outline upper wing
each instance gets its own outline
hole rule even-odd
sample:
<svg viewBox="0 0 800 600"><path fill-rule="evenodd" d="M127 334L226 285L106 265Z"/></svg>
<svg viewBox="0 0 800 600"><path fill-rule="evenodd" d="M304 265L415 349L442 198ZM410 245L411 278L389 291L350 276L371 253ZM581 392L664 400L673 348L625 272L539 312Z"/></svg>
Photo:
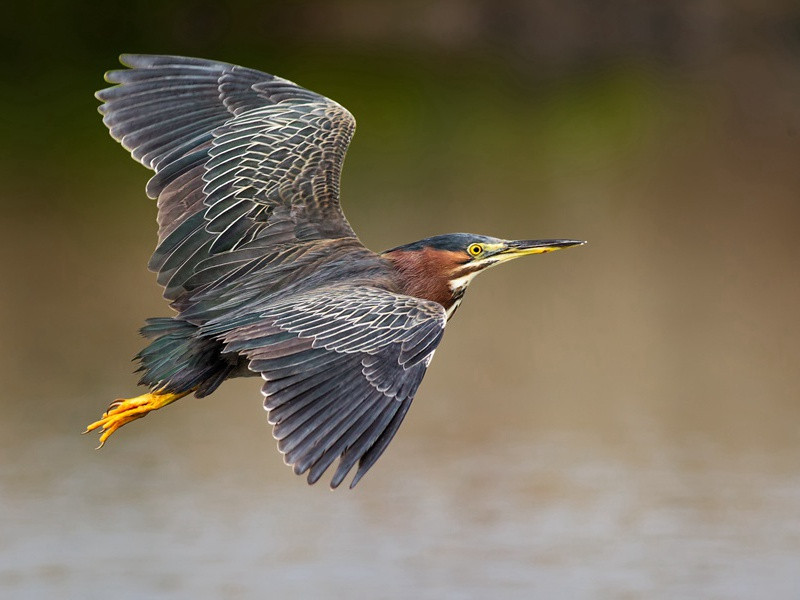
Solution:
<svg viewBox="0 0 800 600"><path fill-rule="evenodd" d="M262 390L279 449L298 475L308 471L308 481L313 484L338 457L339 463L330 485L337 488L357 461L359 466L350 487L354 487L384 451L404 417L444 332L446 318L444 308L436 303L369 287L338 286L303 294L245 317L240 316L234 326L221 320L209 322L204 331L218 336L227 343L225 350L238 352L248 356L250 369L261 374L265 381Z"/></svg>
<svg viewBox="0 0 800 600"><path fill-rule="evenodd" d="M327 238L356 237L339 206L339 178L344 157L355 128L354 117L340 105L284 79L261 72L221 62L173 56L123 55L120 61L131 69L108 72L107 81L120 85L99 91L96 96L105 103L98 107L111 134L140 162L156 172L147 184L147 195L158 199L159 243L150 261L167 298L174 300L185 292L183 285L205 259L240 248L256 240L259 247Z"/></svg>

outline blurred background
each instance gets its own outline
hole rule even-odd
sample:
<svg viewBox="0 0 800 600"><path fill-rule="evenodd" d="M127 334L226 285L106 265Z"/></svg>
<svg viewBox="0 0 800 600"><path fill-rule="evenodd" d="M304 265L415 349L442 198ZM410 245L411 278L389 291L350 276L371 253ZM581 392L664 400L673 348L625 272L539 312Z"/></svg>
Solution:
<svg viewBox="0 0 800 600"><path fill-rule="evenodd" d="M800 10L796 2L501 0L255 2L79 3L57 0L8 6L1 41L0 382L0 596L7 598L253 598L268 595L326 598L800 598L800 286L797 232L800 210ZM136 332L146 317L170 314L146 262L155 242L155 205L143 194L148 172L108 137L92 96L120 52L172 53L220 59L276 73L335 99L354 112L359 126L343 174L343 208L364 242L376 251L441 232L471 231L508 238L569 237L590 240L586 247L515 262L479 277L455 317L406 421L387 452L355 491L310 488L281 463L254 380L229 382L209 399L187 399L119 432L97 453L95 437L78 435L114 398L138 394L130 357L143 345Z"/></svg>

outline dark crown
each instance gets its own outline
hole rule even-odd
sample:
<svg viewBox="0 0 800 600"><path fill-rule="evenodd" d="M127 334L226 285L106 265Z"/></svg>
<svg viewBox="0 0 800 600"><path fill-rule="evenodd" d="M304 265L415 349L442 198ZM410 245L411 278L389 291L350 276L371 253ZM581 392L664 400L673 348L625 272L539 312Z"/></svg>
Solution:
<svg viewBox="0 0 800 600"><path fill-rule="evenodd" d="M465 251L468 246L473 243L500 243L502 240L488 236L466 233L453 233L434 236L386 250L384 253L399 251L418 251L428 248L447 251Z"/></svg>

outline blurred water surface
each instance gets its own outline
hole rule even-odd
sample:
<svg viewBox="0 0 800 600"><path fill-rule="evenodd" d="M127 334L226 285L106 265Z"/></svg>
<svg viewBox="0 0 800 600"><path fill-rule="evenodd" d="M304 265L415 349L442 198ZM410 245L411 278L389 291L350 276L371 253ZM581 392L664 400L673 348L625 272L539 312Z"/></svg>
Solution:
<svg viewBox="0 0 800 600"><path fill-rule="evenodd" d="M360 126L345 166L343 195L346 214L367 245L377 250L445 231L471 231L510 238L573 237L590 240L586 247L516 262L478 277L453 321L406 421L390 448L355 491L308 487L284 466L271 438L256 380L229 382L209 399L187 399L121 430L97 453L94 439L77 435L114 397L136 393L129 359L141 346L135 332L145 317L169 313L145 264L155 238L155 207L143 197L145 174L104 133L90 96L97 77L64 88L58 139L35 148L21 123L8 125L17 150L2 166L5 208L0 226L0 373L4 386L0 409L0 596L12 598L248 598L283 594L303 597L460 598L799 598L800 594L800 383L797 342L800 337L797 225L800 212L800 79L796 55L767 54L751 49L684 70L635 61L539 80L498 64L394 58L365 60L288 58L254 63L330 95L352 110ZM46 101L34 95L30 111Z"/></svg>

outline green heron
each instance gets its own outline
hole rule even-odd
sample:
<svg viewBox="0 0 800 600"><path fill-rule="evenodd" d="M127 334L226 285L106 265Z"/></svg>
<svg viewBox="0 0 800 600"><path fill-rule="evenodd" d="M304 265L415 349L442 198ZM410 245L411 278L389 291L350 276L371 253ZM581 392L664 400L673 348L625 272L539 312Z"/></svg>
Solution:
<svg viewBox="0 0 800 600"><path fill-rule="evenodd" d="M364 247L347 221L339 204L339 173L356 124L352 115L339 104L280 77L222 62L173 56L123 55L120 60L128 69L108 72L105 80L116 85L98 92L99 110L111 134L138 161L155 172L145 189L158 205L158 244L149 262L176 316L149 319L141 332L151 343L135 357L149 392L135 398L116 400L87 431L100 429L100 446L121 426L188 395L208 396L227 378L248 375L262 376L264 404L284 461L313 485L338 458L330 486L335 489L358 462L350 487L354 487L385 450L407 412L443 334L473 277L486 268L521 256L544 253L584 243L569 239L512 241L464 233L434 236L377 254Z"/></svg>

